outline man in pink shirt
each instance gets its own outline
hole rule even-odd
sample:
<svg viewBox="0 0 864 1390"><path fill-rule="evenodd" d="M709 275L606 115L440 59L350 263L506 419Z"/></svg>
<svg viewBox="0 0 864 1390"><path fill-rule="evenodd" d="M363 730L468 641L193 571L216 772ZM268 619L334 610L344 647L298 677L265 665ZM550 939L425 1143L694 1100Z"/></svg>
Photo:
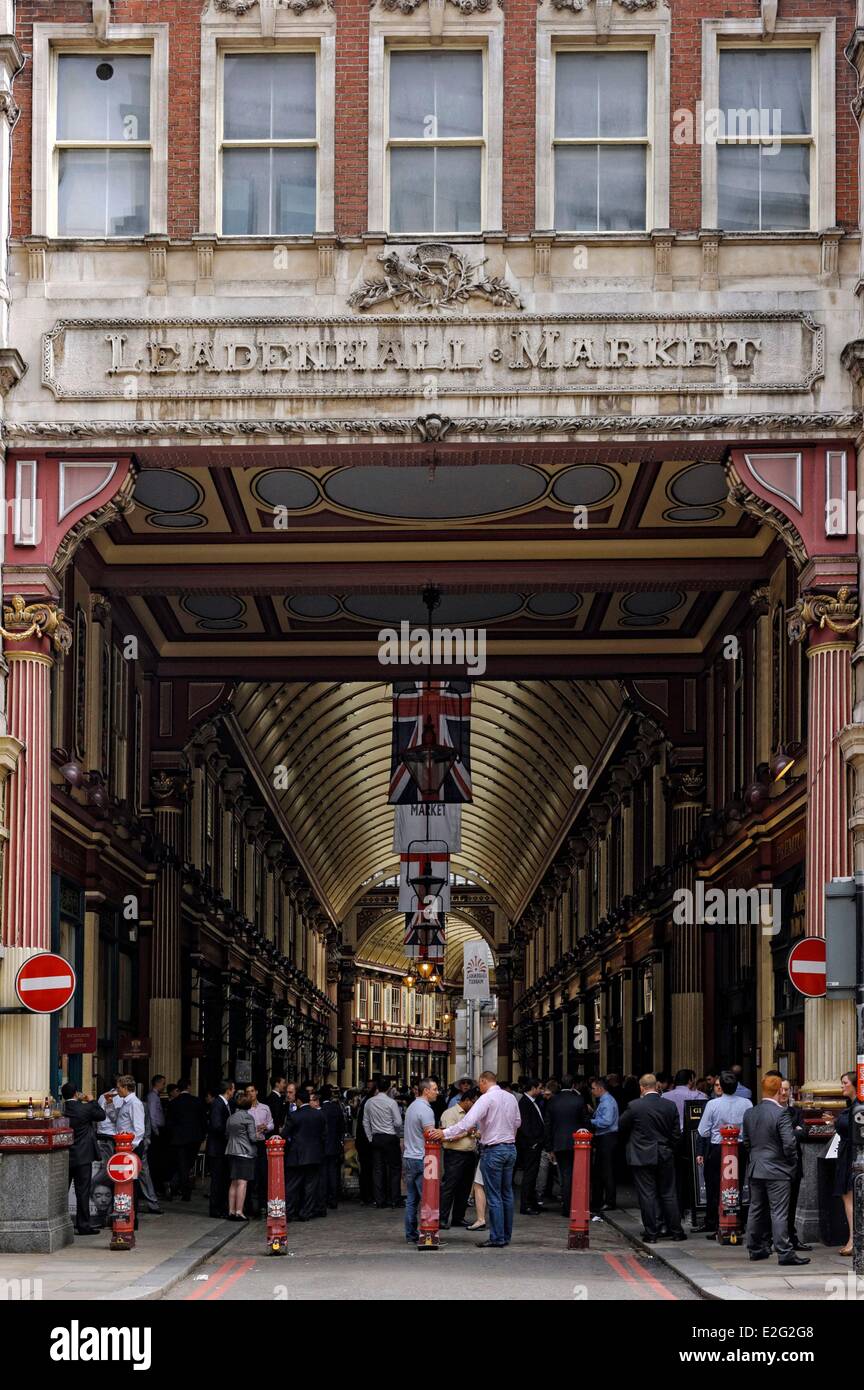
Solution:
<svg viewBox="0 0 864 1390"><path fill-rule="evenodd" d="M480 1140L480 1165L487 1198L487 1220L489 1239L477 1243L479 1248L505 1248L511 1241L514 1208L513 1189L513 1174L516 1162L515 1136L522 1120L516 1096L498 1087L496 1074L485 1070L479 1077L478 1084L481 1095L463 1119L446 1129L432 1129L433 1136L446 1141L458 1139L472 1130L477 1130Z"/></svg>

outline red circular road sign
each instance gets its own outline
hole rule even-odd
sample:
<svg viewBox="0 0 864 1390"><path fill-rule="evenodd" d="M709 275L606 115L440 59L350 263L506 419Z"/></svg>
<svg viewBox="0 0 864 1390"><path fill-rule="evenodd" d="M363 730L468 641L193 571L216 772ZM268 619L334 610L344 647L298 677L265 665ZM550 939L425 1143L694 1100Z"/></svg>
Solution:
<svg viewBox="0 0 864 1390"><path fill-rule="evenodd" d="M790 980L799 992L808 997L820 997L826 995L827 969L825 940L818 937L807 937L798 941L789 952L787 967Z"/></svg>
<svg viewBox="0 0 864 1390"><path fill-rule="evenodd" d="M31 956L18 970L15 986L18 998L29 1011L40 1014L51 1014L63 1009L73 997L76 985L75 971L68 961L58 955L46 952Z"/></svg>
<svg viewBox="0 0 864 1390"><path fill-rule="evenodd" d="M131 1152L117 1152L108 1159L106 1166L108 1176L115 1182L124 1182L133 1181L138 1178L141 1166L139 1157Z"/></svg>

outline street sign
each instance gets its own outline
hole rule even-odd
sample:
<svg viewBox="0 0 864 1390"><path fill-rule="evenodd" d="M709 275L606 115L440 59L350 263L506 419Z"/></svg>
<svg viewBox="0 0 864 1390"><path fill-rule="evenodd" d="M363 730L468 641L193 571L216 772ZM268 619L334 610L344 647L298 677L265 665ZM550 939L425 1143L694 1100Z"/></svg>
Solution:
<svg viewBox="0 0 864 1390"><path fill-rule="evenodd" d="M80 1028L60 1028L59 1033L59 1052L61 1056L66 1056L95 1053L97 1049L97 1029L93 1027L84 1027Z"/></svg>
<svg viewBox="0 0 864 1390"><path fill-rule="evenodd" d="M854 877L834 878L826 884L825 895L826 989L829 997L855 999L857 976L856 943L856 883Z"/></svg>
<svg viewBox="0 0 864 1390"><path fill-rule="evenodd" d="M822 938L814 937L805 937L798 941L790 951L787 964L789 978L799 992L808 997L821 997L826 995L827 962L826 945Z"/></svg>
<svg viewBox="0 0 864 1390"><path fill-rule="evenodd" d="M45 952L30 957L18 970L15 985L17 997L28 1011L40 1014L51 1014L62 1010L71 1000L75 992L76 980L74 969L62 956Z"/></svg>
<svg viewBox="0 0 864 1390"><path fill-rule="evenodd" d="M137 1155L131 1152L116 1152L107 1160L106 1171L110 1179L116 1183L133 1181L138 1178L141 1167L140 1160Z"/></svg>

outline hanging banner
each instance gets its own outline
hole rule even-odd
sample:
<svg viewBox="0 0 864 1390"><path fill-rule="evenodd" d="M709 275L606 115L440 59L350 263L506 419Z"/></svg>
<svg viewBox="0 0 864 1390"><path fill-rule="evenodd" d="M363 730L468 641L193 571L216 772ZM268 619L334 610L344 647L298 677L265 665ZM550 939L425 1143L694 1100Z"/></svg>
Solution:
<svg viewBox="0 0 864 1390"><path fill-rule="evenodd" d="M432 803L459 803L472 801L470 765L470 683L465 681L394 682L391 770L388 798L390 803L399 805L425 803L419 788L403 760L404 753L423 746L425 733L438 749L452 750L454 759L439 788L426 799Z"/></svg>
<svg viewBox="0 0 864 1390"><path fill-rule="evenodd" d="M423 898L422 904L428 916L441 914L450 910L450 879L449 856L441 841L414 841L409 852L400 855L400 873L398 906L400 911L410 912L417 902L416 889L416 878L430 871L443 880L436 892L432 891Z"/></svg>
<svg viewBox="0 0 864 1390"><path fill-rule="evenodd" d="M446 843L451 855L461 852L462 803L405 803L397 806L395 811L393 849L395 853L404 854L412 843L418 840L435 838Z"/></svg>
<svg viewBox="0 0 864 1390"><path fill-rule="evenodd" d="M492 995L490 979L491 953L487 944L482 939L463 943L463 999L483 1001L491 999Z"/></svg>

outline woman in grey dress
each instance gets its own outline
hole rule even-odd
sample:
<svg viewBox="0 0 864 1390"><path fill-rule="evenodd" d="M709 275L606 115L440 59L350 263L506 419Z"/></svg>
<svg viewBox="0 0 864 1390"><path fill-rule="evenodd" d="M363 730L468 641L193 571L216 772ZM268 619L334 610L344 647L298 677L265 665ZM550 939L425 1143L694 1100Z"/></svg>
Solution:
<svg viewBox="0 0 864 1390"><path fill-rule="evenodd" d="M243 1213L248 1182L256 1179L257 1129L250 1111L251 1102L248 1096L242 1094L237 1100L237 1110L229 1117L227 1128L226 1157L230 1158L229 1220L244 1221L248 1220Z"/></svg>

